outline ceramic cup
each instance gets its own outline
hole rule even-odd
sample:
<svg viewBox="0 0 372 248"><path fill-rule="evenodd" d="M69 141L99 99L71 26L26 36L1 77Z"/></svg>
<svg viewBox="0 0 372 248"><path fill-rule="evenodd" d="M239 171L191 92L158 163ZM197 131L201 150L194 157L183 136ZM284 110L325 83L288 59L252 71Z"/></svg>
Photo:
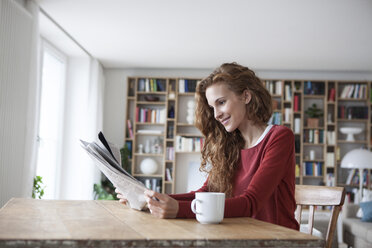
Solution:
<svg viewBox="0 0 372 248"><path fill-rule="evenodd" d="M200 223L205 224L215 224L220 223L223 219L224 215L225 199L225 193L209 192L195 192L195 198L191 204L191 210L196 214L196 218Z"/></svg>

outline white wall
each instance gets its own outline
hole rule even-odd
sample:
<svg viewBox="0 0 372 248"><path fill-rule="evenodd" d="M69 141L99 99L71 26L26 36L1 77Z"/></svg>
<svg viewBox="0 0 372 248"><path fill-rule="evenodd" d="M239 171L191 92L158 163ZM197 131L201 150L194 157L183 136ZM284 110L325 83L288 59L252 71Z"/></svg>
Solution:
<svg viewBox="0 0 372 248"><path fill-rule="evenodd" d="M121 147L123 146L125 133L124 126L126 114L126 80L128 76L169 77L185 77L202 78L210 74L213 69L152 69L108 69L104 70L106 81L104 111L104 119L103 130L107 138L112 142ZM257 75L262 78L269 79L286 79L335 80L372 80L372 72L347 72L295 71L256 71ZM188 163L200 161L199 156L190 156L186 157L182 154L182 158L177 162L176 177L176 193L186 192L188 189L188 185L195 185L196 182L188 182L188 176L189 172L187 167Z"/></svg>

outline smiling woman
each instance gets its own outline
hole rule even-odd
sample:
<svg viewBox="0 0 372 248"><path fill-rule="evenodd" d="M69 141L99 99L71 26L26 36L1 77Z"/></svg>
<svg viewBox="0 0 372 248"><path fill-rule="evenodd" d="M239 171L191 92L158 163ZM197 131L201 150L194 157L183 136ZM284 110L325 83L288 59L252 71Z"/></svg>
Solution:
<svg viewBox="0 0 372 248"><path fill-rule="evenodd" d="M272 113L271 96L253 71L236 63L227 63L222 65L197 85L196 94L196 125L200 130L205 138L202 154L201 170L208 172L208 178L204 184L197 192L221 192L226 194L224 217L250 217L298 230L299 226L294 217L296 205L294 197L295 183L294 137L291 130L283 126L267 125ZM195 192L183 194L167 195L148 190L145 193L150 211L154 215L161 218L196 218L191 209L191 203L195 196ZM125 202L121 194L119 194L120 201Z"/></svg>

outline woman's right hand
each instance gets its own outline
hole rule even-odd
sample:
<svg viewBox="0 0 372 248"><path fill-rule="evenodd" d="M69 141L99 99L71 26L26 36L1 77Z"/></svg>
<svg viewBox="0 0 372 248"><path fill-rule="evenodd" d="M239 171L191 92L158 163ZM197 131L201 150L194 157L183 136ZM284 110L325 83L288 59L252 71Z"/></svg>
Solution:
<svg viewBox="0 0 372 248"><path fill-rule="evenodd" d="M116 187L115 192L118 194L116 195L119 200L119 202L125 205L126 205L128 201L127 200L118 190Z"/></svg>

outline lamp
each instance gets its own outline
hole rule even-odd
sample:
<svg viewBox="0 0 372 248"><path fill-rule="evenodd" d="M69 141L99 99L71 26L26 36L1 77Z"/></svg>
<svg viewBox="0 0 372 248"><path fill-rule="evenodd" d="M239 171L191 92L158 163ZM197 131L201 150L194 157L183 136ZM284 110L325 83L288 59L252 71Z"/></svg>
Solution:
<svg viewBox="0 0 372 248"><path fill-rule="evenodd" d="M358 169L359 171L359 196L360 196L359 200L361 200L363 195L362 196L363 182L363 170L366 169L372 169L372 152L368 150L362 149L354 149L345 154L345 155L342 159L341 164L341 168L354 169Z"/></svg>

